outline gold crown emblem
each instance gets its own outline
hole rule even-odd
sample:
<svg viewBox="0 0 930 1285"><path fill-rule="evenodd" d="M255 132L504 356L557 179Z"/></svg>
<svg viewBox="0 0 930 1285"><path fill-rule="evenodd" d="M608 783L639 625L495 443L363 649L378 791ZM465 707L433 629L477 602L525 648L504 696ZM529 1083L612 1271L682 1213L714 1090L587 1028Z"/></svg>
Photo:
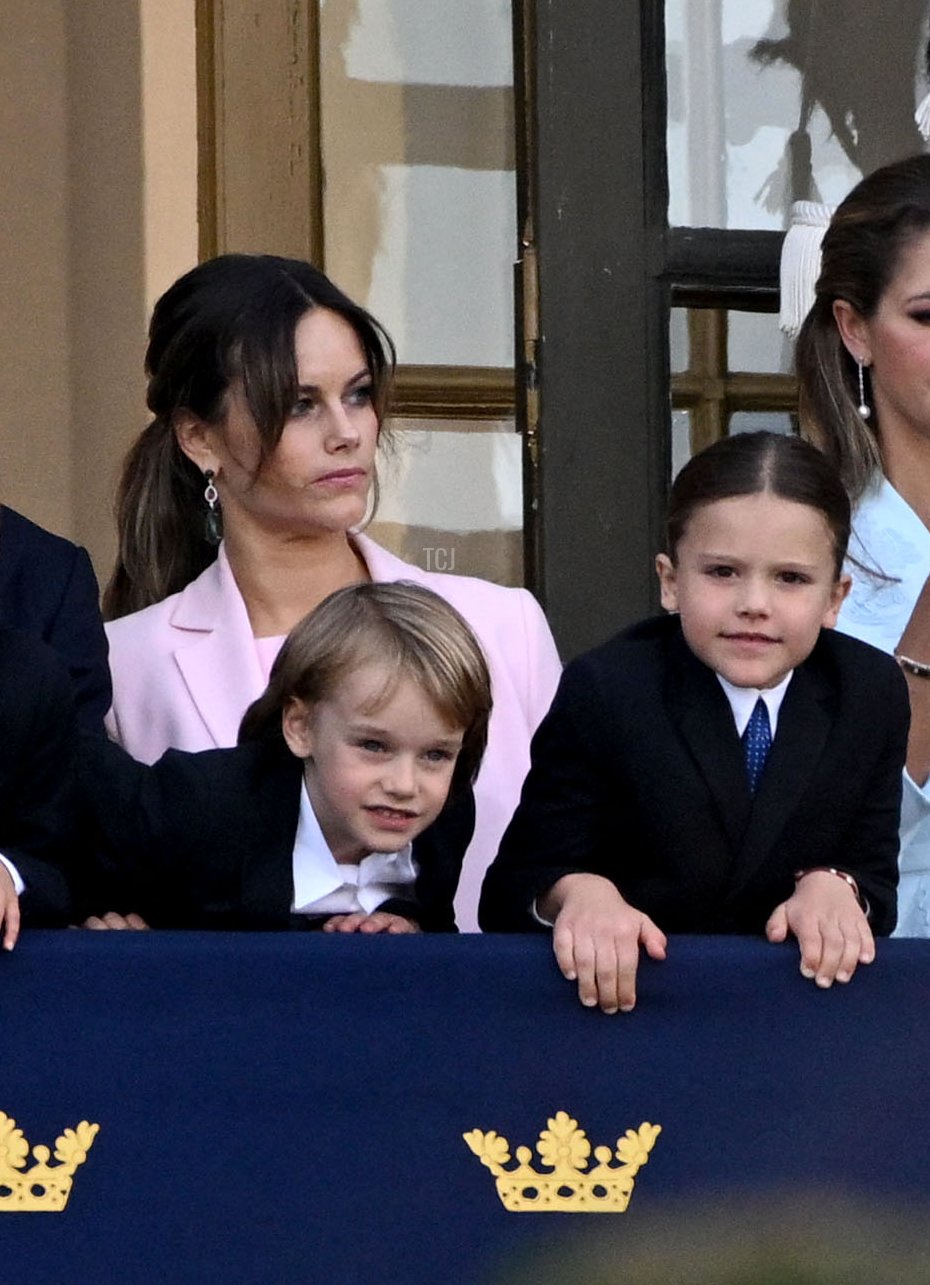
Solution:
<svg viewBox="0 0 930 1285"><path fill-rule="evenodd" d="M638 1170L646 1164L661 1126L643 1122L637 1130L629 1129L617 1140L615 1153L618 1164L612 1164L613 1154L609 1146L596 1146L593 1151L596 1163L588 1167L592 1148L585 1133L566 1112L560 1111L548 1121L548 1128L540 1132L536 1149L550 1172L540 1173L531 1167L532 1149L526 1146L516 1147L516 1165L508 1170L504 1167L511 1160L508 1141L493 1131L485 1133L476 1129L463 1135L464 1141L495 1177L499 1197L508 1211L569 1212L623 1212L627 1209Z"/></svg>
<svg viewBox="0 0 930 1285"><path fill-rule="evenodd" d="M0 1111L0 1211L60 1212L67 1204L75 1171L85 1160L100 1126L83 1121L73 1129L67 1129L56 1139L54 1155L59 1164L49 1166L50 1150L46 1145L35 1145L31 1150L34 1163L29 1169L25 1168L30 1151L30 1146L12 1118Z"/></svg>

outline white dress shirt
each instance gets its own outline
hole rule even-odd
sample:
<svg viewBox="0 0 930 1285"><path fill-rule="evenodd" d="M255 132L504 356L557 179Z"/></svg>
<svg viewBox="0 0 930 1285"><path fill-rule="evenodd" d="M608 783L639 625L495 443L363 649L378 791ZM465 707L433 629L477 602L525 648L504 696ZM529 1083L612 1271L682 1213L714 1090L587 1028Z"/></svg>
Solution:
<svg viewBox="0 0 930 1285"><path fill-rule="evenodd" d="M763 690L735 686L718 673L716 676L729 702L734 718L738 735L742 737L759 697L763 699L768 712L771 736L774 741L780 708L794 671L792 669L779 684L772 688Z"/></svg>
<svg viewBox="0 0 930 1285"><path fill-rule="evenodd" d="M369 854L357 864L338 863L327 845L304 782L302 782L299 817L293 856L294 912L314 915L372 913L389 898L409 898L418 873L418 869L410 843L397 852Z"/></svg>

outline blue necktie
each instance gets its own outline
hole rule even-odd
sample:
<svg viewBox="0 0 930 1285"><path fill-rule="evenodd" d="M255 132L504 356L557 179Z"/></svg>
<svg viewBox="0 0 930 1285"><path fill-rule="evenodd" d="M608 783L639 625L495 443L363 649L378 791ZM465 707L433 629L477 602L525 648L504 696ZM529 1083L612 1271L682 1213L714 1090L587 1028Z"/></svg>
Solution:
<svg viewBox="0 0 930 1285"><path fill-rule="evenodd" d="M772 741L768 712L763 698L759 697L742 737L746 767L751 793L755 793L765 765L766 760Z"/></svg>

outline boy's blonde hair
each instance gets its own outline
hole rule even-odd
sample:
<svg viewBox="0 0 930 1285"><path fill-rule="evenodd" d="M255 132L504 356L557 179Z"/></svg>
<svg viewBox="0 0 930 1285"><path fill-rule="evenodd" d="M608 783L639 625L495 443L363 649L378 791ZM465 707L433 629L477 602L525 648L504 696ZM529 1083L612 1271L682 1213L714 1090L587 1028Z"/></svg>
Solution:
<svg viewBox="0 0 930 1285"><path fill-rule="evenodd" d="M484 752L492 703L489 670L480 646L464 618L440 596L416 584L402 582L357 584L335 591L292 629L275 660L265 692L247 709L239 729L239 744L280 733L283 711L294 698L310 704L327 699L347 673L369 663L386 667L391 675L375 707L390 698L398 682L408 678L426 693L446 722L465 731L452 785L474 781Z"/></svg>

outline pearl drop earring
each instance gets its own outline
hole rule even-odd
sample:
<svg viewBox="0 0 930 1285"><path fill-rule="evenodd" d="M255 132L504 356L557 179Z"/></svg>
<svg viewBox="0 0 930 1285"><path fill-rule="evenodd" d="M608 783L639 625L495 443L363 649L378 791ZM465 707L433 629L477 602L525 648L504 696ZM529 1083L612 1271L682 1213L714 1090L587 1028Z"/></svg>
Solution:
<svg viewBox="0 0 930 1285"><path fill-rule="evenodd" d="M862 419L867 420L871 417L871 409L866 401L864 378L864 364L861 358L857 358L858 374L859 403L858 412Z"/></svg>

